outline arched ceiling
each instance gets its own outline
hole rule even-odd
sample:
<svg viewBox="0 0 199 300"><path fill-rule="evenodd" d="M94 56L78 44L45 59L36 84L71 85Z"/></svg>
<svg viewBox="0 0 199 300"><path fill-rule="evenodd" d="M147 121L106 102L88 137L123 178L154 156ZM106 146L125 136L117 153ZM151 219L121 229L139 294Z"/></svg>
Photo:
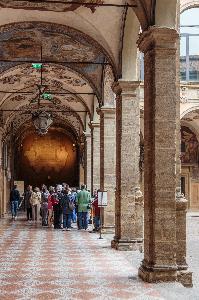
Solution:
<svg viewBox="0 0 199 300"><path fill-rule="evenodd" d="M39 22L26 22L20 23L6 25L0 28L0 40L1 46L0 53L1 63L0 72L9 67L8 61L13 65L16 65L18 61L27 62L25 61L36 62L42 60L46 62L50 62L63 65L74 70L88 80L94 91L99 98L101 97L102 93L101 79L103 70L103 63L108 61L109 57L99 45L89 37L81 32L65 26L54 24ZM16 64L13 62L17 60Z"/></svg>
<svg viewBox="0 0 199 300"><path fill-rule="evenodd" d="M9 117L5 121L5 116L1 116L0 121L1 125L3 123L5 127L4 135L4 139L9 138L10 134L15 137L16 135L29 130L30 127L32 127L32 112L38 111L37 106L33 105L25 105L21 107L21 111L16 112L12 112ZM84 129L79 115L72 110L66 106L57 106L55 111L53 105L47 104L49 105L41 105L39 111L46 111L51 113L53 121L53 126L57 126L55 125L58 124L63 127L68 127L72 129L76 138L80 140Z"/></svg>
<svg viewBox="0 0 199 300"><path fill-rule="evenodd" d="M137 56L137 49L136 42L140 24L143 30L156 23L156 19L161 21L160 25L164 25L164 11L167 18L177 0L170 0L170 5L165 5L165 0L79 0L68 4L69 0L55 1L46 0L42 1L10 0L5 1L0 0L0 110L2 119L8 124L18 117L16 112L4 111L2 115L1 110L30 108L34 99L37 95L37 86L40 82L40 76L39 72L31 68L31 63L41 61L41 50L44 63L43 84L47 85L46 90L55 92L51 103L46 102L41 105L51 106L54 110L62 107L73 112L73 118L79 119L79 126L73 121L75 130L81 132L85 129L89 114L91 121L96 109L95 100L97 95L99 105L105 102L114 104L114 99L109 84L123 76L126 80L136 80ZM58 112L57 115L63 118L63 114ZM19 112L19 120L23 113ZM129 67L134 71L128 71ZM136 13L139 23L135 17ZM13 91L17 93L7 93ZM61 91L65 95L60 95ZM67 121L68 117L63 120Z"/></svg>

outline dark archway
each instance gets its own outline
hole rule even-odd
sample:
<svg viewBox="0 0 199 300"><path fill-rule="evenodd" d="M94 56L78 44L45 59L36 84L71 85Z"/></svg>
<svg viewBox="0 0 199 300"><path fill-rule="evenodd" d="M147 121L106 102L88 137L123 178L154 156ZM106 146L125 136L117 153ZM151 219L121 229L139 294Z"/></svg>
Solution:
<svg viewBox="0 0 199 300"><path fill-rule="evenodd" d="M79 151L78 146L70 134L58 128L51 127L45 136L39 136L32 130L27 134L18 142L15 150L14 165L15 174L14 175L14 180L24 181L24 185L30 184L34 186L41 186L41 184L52 185L59 183L65 182L72 186L79 186Z"/></svg>

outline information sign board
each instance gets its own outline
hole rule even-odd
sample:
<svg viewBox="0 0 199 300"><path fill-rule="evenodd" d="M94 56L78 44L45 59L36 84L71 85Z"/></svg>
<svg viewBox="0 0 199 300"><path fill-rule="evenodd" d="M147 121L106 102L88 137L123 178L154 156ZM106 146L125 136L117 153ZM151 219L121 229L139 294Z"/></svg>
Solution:
<svg viewBox="0 0 199 300"><path fill-rule="evenodd" d="M98 207L104 207L108 205L108 202L107 191L98 191Z"/></svg>

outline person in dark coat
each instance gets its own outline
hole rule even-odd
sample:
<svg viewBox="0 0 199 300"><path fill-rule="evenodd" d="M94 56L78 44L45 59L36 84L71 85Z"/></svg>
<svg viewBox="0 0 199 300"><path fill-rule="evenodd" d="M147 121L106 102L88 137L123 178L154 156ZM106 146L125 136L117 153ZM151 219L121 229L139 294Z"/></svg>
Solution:
<svg viewBox="0 0 199 300"><path fill-rule="evenodd" d="M67 230L67 231L71 230L71 228L72 214L75 207L75 206L74 202L72 198L70 198L69 191L68 189L64 189L63 191L62 204L63 220L63 230Z"/></svg>
<svg viewBox="0 0 199 300"><path fill-rule="evenodd" d="M54 217L54 229L60 229L62 228L61 223L61 218L62 210L61 206L63 194L62 195L62 191L59 185L56 188L56 192L51 195L51 199L53 207Z"/></svg>
<svg viewBox="0 0 199 300"><path fill-rule="evenodd" d="M24 193L24 197L25 207L27 211L27 221L32 220L32 206L30 201L33 190L32 192L32 187L33 186L29 185Z"/></svg>
<svg viewBox="0 0 199 300"><path fill-rule="evenodd" d="M48 197L50 193L49 192L46 186L43 183L41 193L41 212L42 222L42 226L48 226Z"/></svg>
<svg viewBox="0 0 199 300"><path fill-rule="evenodd" d="M17 211L19 206L20 198L20 194L17 188L17 185L14 185L13 189L11 190L10 197L11 211L12 215L12 219L16 220L17 216Z"/></svg>

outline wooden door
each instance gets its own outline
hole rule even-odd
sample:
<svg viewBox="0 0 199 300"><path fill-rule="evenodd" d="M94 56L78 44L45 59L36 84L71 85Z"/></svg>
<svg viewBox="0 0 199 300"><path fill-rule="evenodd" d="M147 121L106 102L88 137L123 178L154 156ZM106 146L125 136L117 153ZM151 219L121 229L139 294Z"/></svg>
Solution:
<svg viewBox="0 0 199 300"><path fill-rule="evenodd" d="M197 182L191 182L191 191L190 206L190 210L195 211L199 211L199 183Z"/></svg>

